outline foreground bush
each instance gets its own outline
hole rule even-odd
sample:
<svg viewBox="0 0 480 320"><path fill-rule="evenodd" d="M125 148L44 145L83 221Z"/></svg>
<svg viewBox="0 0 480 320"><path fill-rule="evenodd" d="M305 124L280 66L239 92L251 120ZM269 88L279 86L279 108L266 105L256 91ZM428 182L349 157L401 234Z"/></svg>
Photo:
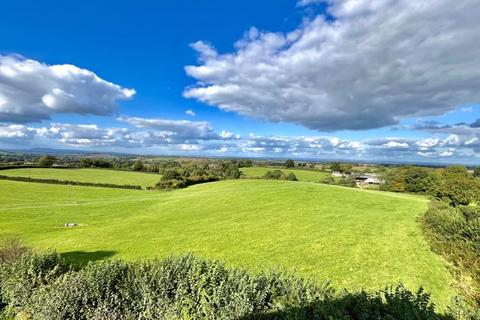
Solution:
<svg viewBox="0 0 480 320"><path fill-rule="evenodd" d="M420 290L415 294L400 286L372 293L362 292L347 292L337 293L327 284L316 284L289 275L274 273L256 275L237 269L229 269L219 262L200 259L190 255L147 262L132 262L114 261L90 264L79 270L70 269L55 253L36 254L26 252L21 258L3 262L0 266L0 293L3 303L3 313L5 317L13 318L20 315L28 319L341 319L455 319L451 316L441 316L434 311L434 307L429 301L429 295Z"/></svg>
<svg viewBox="0 0 480 320"><path fill-rule="evenodd" d="M452 207L446 202L436 201L432 201L428 210L423 219L424 228L434 250L444 256L447 260L451 262L454 273L457 277L459 283L459 287L467 297L474 301L478 309L480 309L480 207L476 206L462 206Z"/></svg>

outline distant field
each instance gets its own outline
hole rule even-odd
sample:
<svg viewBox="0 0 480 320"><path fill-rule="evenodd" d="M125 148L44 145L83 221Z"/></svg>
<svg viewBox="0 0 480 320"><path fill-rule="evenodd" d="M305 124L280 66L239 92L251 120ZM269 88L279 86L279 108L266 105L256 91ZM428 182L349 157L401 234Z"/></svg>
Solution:
<svg viewBox="0 0 480 320"><path fill-rule="evenodd" d="M331 173L327 172L313 170L297 169L288 169L272 167L249 167L245 168L241 168L240 170L246 177L251 178L262 177L267 171L280 170L287 174L293 172L296 176L299 181L310 182L319 182Z"/></svg>
<svg viewBox="0 0 480 320"><path fill-rule="evenodd" d="M23 168L19 169L0 170L0 175L11 176L27 177L43 179L57 179L83 182L102 183L106 183L124 185L138 185L143 187L152 186L159 181L160 175L139 172L98 169L59 169L37 168Z"/></svg>
<svg viewBox="0 0 480 320"><path fill-rule="evenodd" d="M376 289L402 280L412 290L421 285L434 294L432 298L442 306L446 305L453 292L449 285L451 278L442 259L430 251L422 235L417 219L426 209L426 199L414 196L370 191L304 182L253 180L244 179L203 184L171 192L124 190L0 181L0 239L10 236L20 236L29 244L39 248L55 248L71 260L82 261L110 257L131 259L161 257L189 252L205 257L222 259L230 265L240 266L254 271L281 268L318 280L331 279L337 287ZM63 228L65 222L79 222L79 227Z"/></svg>

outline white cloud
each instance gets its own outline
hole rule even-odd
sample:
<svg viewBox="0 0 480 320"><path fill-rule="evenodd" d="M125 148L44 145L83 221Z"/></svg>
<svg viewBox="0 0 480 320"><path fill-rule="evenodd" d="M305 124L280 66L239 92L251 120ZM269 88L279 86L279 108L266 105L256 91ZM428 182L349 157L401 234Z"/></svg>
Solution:
<svg viewBox="0 0 480 320"><path fill-rule="evenodd" d="M0 141L7 141L12 143L16 142L20 142L25 143L32 138L33 134L33 130L23 125L19 125L15 124L16 125L0 125Z"/></svg>
<svg viewBox="0 0 480 320"><path fill-rule="evenodd" d="M186 111L185 114L190 116L195 117L196 115L196 113L192 110L190 109Z"/></svg>
<svg viewBox="0 0 480 320"><path fill-rule="evenodd" d="M300 7L308 6L314 4L326 2L326 0L300 0L297 2L297 6Z"/></svg>
<svg viewBox="0 0 480 320"><path fill-rule="evenodd" d="M18 123L39 121L49 119L51 115L58 113L66 113L102 115L111 115L117 108L117 101L131 98L136 92L132 89L126 89L100 78L91 71L71 65L48 65L32 60L21 58L17 56L0 56L0 122L13 122Z"/></svg>
<svg viewBox="0 0 480 320"><path fill-rule="evenodd" d="M195 85L186 89L184 95L228 111L275 122L292 122L317 130L367 129L392 125L405 118L439 115L466 105L480 102L480 46L473 45L478 43L480 7L477 0L420 0L330 0L328 13L336 19L328 20L323 16L304 22L298 29L288 33L261 32L253 28L237 43L235 52L220 54L209 43L199 42L192 46L200 53L199 66L186 66L186 73L198 81Z"/></svg>
<svg viewBox="0 0 480 320"><path fill-rule="evenodd" d="M128 117L124 116L117 119L138 128L147 129L153 129L173 139L180 139L184 140L193 139L201 139L205 140L218 138L218 134L215 133L213 128L210 123L201 121L176 120L152 118Z"/></svg>

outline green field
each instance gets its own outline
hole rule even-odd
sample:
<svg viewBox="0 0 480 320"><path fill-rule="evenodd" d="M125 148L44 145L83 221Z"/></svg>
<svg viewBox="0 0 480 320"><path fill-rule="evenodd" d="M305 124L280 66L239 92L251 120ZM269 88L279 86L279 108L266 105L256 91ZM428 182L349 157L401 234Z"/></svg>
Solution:
<svg viewBox="0 0 480 320"><path fill-rule="evenodd" d="M243 179L203 184L171 192L125 190L4 181L0 181L0 239L19 235L26 243L39 248L55 248L70 259L81 260L115 257L130 259L161 257L189 252L205 257L221 259L229 264L257 271L278 268L296 272L302 276L319 280L330 279L336 287L377 289L401 281L413 289L421 285L433 294L433 299L444 307L454 292L449 285L452 280L442 259L429 250L429 246L423 238L417 218L426 210L427 200L421 197L339 187L306 182L297 182ZM63 228L65 222L79 222L79 227Z"/></svg>
<svg viewBox="0 0 480 320"><path fill-rule="evenodd" d="M327 176L331 173L322 171L301 169L289 169L274 167L246 167L239 170L248 178L256 178L264 176L267 171L280 170L287 174L291 172L295 174L298 180L298 181L309 182L319 182L323 180Z"/></svg>
<svg viewBox="0 0 480 320"><path fill-rule="evenodd" d="M0 170L0 175L11 176L36 178L41 179L56 179L82 182L101 183L106 183L122 185L138 185L144 187L155 185L160 179L159 175L155 174L127 171L122 171L103 169L58 169L36 168L23 168L19 169Z"/></svg>

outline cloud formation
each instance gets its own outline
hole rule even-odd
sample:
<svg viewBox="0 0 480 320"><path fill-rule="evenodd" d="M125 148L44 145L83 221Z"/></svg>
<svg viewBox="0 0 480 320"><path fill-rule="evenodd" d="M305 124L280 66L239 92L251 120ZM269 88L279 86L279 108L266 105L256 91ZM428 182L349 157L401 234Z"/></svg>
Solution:
<svg viewBox="0 0 480 320"><path fill-rule="evenodd" d="M299 28L289 33L261 32L254 28L250 29L243 38L236 43L234 52L221 54L210 44L200 41L191 46L199 53L199 65L185 67L187 73L198 82L185 90L184 95L227 111L275 122L290 122L321 131L372 129L397 124L401 119L443 114L456 108L480 102L480 48L477 44L480 40L480 7L477 0L423 0L419 1L401 0L328 0L328 13L333 20L321 15L312 20L304 22ZM307 0L299 3L307 4L313 1Z"/></svg>
<svg viewBox="0 0 480 320"><path fill-rule="evenodd" d="M136 92L132 89L126 89L100 78L94 73L88 70L79 68L73 65L48 65L32 60L22 58L18 56L0 56L0 122L26 123L49 119L51 115L58 113L72 113L86 115L109 115L116 111L118 101L131 98Z"/></svg>
<svg viewBox="0 0 480 320"><path fill-rule="evenodd" d="M437 137L420 139L396 137L391 137L362 140L343 139L335 136L265 136L252 134L242 137L231 132L223 130L217 133L209 123L161 119L125 118L121 120L132 127L104 127L94 124L51 123L50 125L41 127L31 127L17 124L0 126L0 143L7 144L27 143L39 139L46 145L61 147L141 149L157 148L169 152L176 151L187 154L226 154L240 156L263 156L304 158L359 159L407 160L452 158L480 158L480 128L472 128L468 123L451 126L429 124L428 129L416 129L432 131Z"/></svg>

